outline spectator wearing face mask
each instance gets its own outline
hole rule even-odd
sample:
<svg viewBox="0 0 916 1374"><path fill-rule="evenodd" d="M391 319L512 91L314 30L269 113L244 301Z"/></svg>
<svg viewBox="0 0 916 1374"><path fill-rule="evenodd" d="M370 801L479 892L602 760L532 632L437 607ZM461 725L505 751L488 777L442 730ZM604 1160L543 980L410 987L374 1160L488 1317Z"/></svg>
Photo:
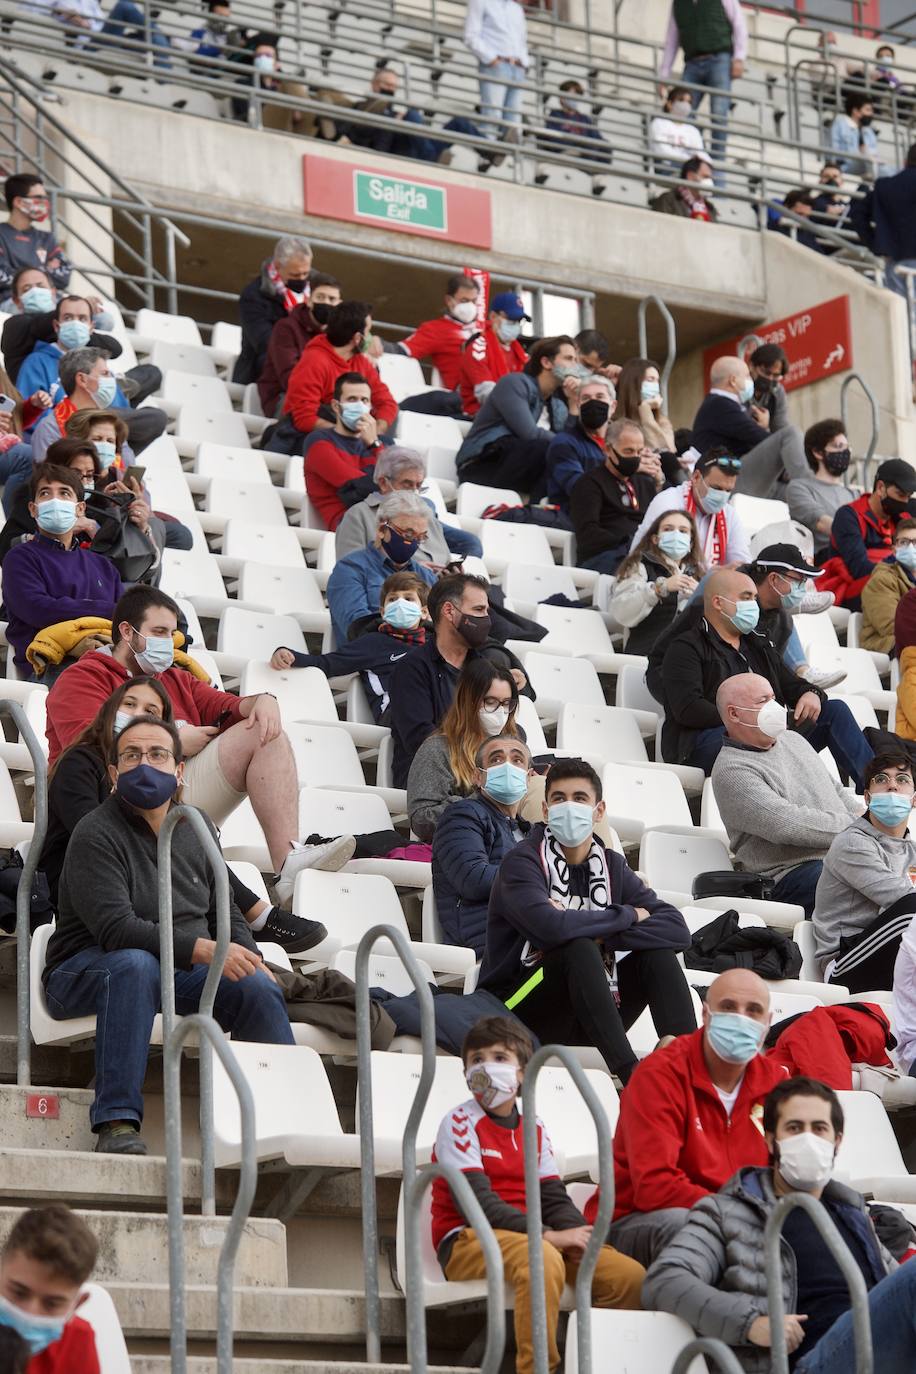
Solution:
<svg viewBox="0 0 916 1374"><path fill-rule="evenodd" d="M319 408L331 405L337 380L345 373L358 373L369 386L371 409L378 436L386 434L396 419L398 408L393 396L366 355L372 325L371 308L366 302L345 301L331 310L325 331L310 341L290 375L282 420L278 430L294 442L293 452L302 452L302 437L317 429L332 429L336 423L323 418Z"/></svg>
<svg viewBox="0 0 916 1374"><path fill-rule="evenodd" d="M702 222L714 222L719 218L711 199L715 189L710 163L705 157L693 156L685 160L680 167L680 179L683 184L668 189L650 201L650 209Z"/></svg>
<svg viewBox="0 0 916 1374"><path fill-rule="evenodd" d="M787 731L787 710L777 702L770 682L754 673L740 673L725 680L717 690L716 707L725 729L725 740L711 772L715 798L738 869L775 880L772 900L801 905L810 920L824 858L833 839L862 814L862 807L828 771L807 740L796 731Z"/></svg>
<svg viewBox="0 0 916 1374"><path fill-rule="evenodd" d="M673 426L664 412L658 365L652 359L634 358L625 363L617 380L618 403L615 418L631 420L640 426L648 447L661 453L676 454L676 449Z"/></svg>
<svg viewBox="0 0 916 1374"><path fill-rule="evenodd" d="M55 309L58 297L47 274L41 269L23 267L14 277L11 298L5 303L2 340L0 344L10 376L15 380L22 363L38 342L54 343ZM123 351L120 343L111 335L98 332L113 327L113 319L99 297L87 297L90 306L92 331L88 346L104 348L113 359L121 356ZM126 373L132 384L131 395L137 403L153 393L161 383L161 371L150 364L141 364Z"/></svg>
<svg viewBox="0 0 916 1374"><path fill-rule="evenodd" d="M68 420L80 410L105 410L119 399L116 379L110 374L108 358L102 351L89 348L73 348L60 357L58 368L59 400L35 425L31 439L32 456L35 463L43 462L49 446L64 436ZM128 448L129 462L134 455Z"/></svg>
<svg viewBox="0 0 916 1374"><path fill-rule="evenodd" d="M310 502L329 530L335 530L347 508L371 489L373 464L381 448L376 425L371 412L371 390L368 380L359 372L343 372L336 379L331 407L336 417L335 428L314 430L303 445L305 485Z"/></svg>
<svg viewBox="0 0 916 1374"><path fill-rule="evenodd" d="M852 610L859 610L861 593L876 564L892 556L894 532L903 515L912 516L911 499L916 491L916 470L903 459L887 459L876 470L874 489L841 506L834 517L829 544L829 557L824 563L823 589L833 591L837 604Z"/></svg>
<svg viewBox="0 0 916 1374"><path fill-rule="evenodd" d="M827 612L834 603L833 594L808 590L809 581L822 578L822 571L807 562L795 545L779 543L762 548L752 560L740 568L755 582L759 611L758 628L769 640L788 668L810 685L827 691L843 680L846 674L841 670L818 670L809 665L796 630L794 618L798 613L817 614Z"/></svg>
<svg viewBox="0 0 916 1374"><path fill-rule="evenodd" d="M478 302L480 287L475 278L462 274L455 274L447 280L443 314L433 319L424 321L410 336L397 342L394 348L420 361L428 359L438 372L443 390L408 399L411 409L457 416L462 413L461 399L458 390L460 384L463 353L466 344L479 330Z"/></svg>
<svg viewBox="0 0 916 1374"><path fill-rule="evenodd" d="M94 1271L99 1244L85 1222L62 1203L21 1212L4 1243L0 1258L0 1326L4 1339L0 1352L0 1365L7 1374L99 1374L101 1366L93 1325L77 1314L90 1295L85 1286Z"/></svg>
<svg viewBox="0 0 916 1374"><path fill-rule="evenodd" d="M898 607L903 598L916 587L916 520L906 515L899 521L894 532L892 556L877 564L862 589L861 595L862 615L859 643L861 648L892 655L895 647L895 620Z"/></svg>
<svg viewBox="0 0 916 1374"><path fill-rule="evenodd" d="M851 453L843 421L829 419L817 422L806 431L804 437L805 457L811 472L793 478L787 485L786 496L791 518L810 529L813 536L816 561L821 562L829 549L834 517L841 508L855 500L857 491L845 485L843 478L851 462Z"/></svg>
<svg viewBox="0 0 916 1374"><path fill-rule="evenodd" d="M56 240L53 230L39 227L49 220L50 200L41 178L33 173L22 173L8 177L3 185L9 219L0 225L0 303L11 298L14 278L22 268L35 268L45 273L58 291L66 291L73 269Z"/></svg>
<svg viewBox="0 0 916 1374"><path fill-rule="evenodd" d="M665 488L653 498L632 538L630 547L633 551L660 515L667 510L683 510L695 520L703 561L708 569L727 564L748 562L750 558L750 541L747 533L730 501L743 463L723 445L715 445L708 448L697 462L689 480L677 486Z"/></svg>
<svg viewBox="0 0 916 1374"><path fill-rule="evenodd" d="M612 160L611 148L601 133L594 115L592 103L586 96L585 88L579 80L572 78L560 84L557 104L548 109L545 120L546 129L561 137L555 138L540 137L537 142L544 150L592 163L598 163L608 166ZM606 187L596 176L592 184L593 194L600 195Z"/></svg>
<svg viewBox="0 0 916 1374"><path fill-rule="evenodd" d="M723 444L742 461L736 489L743 494L772 498L782 495L784 475L790 479L805 475L808 470L801 433L796 426L787 424L771 434L769 409L754 403L754 383L747 363L732 354L715 359L710 370L710 388L695 416L693 426L694 445L702 452L713 444Z"/></svg>
<svg viewBox="0 0 916 1374"><path fill-rule="evenodd" d="M398 100L399 77L387 58L379 58L370 85L370 94L353 105L354 109L385 117L381 124L355 123L342 126L345 131L341 141L368 148L376 152L447 164L452 161L448 143L434 137L422 112ZM479 137L479 131L472 121L461 115L449 119L443 127L445 132L457 132Z"/></svg>
<svg viewBox="0 0 916 1374"><path fill-rule="evenodd" d="M397 491L386 497L378 506L375 538L370 545L338 559L328 581L327 598L338 647L354 638L366 628L373 628L379 602L382 585L388 576L396 572L411 572L432 586L436 575L415 556L427 533L429 508L419 496L408 491Z"/></svg>
<svg viewBox="0 0 916 1374"><path fill-rule="evenodd" d="M769 433L774 433L788 423L788 405L786 392L783 383L788 371L788 358L783 349L777 344L762 344L755 349L747 359L749 370L754 386L754 404L769 414Z"/></svg>
<svg viewBox="0 0 916 1374"><path fill-rule="evenodd" d="M518 692L510 671L486 659L471 657L465 663L458 678L454 697L438 729L419 746L411 764L407 782L407 807L412 831L424 842L431 842L439 819L453 801L471 794L478 783L477 751L487 738L498 735L526 738L517 723Z"/></svg>
<svg viewBox="0 0 916 1374"><path fill-rule="evenodd" d="M310 92L302 82L289 80L283 73L278 49L279 37L275 32L257 32L246 37L242 51L233 53L230 60L247 68L247 74L237 79L236 85L255 89L260 97L256 102L252 97L234 98L231 102L233 119L288 133L311 133L315 126L315 119L297 107L272 102L269 97L272 92L300 99L309 99Z"/></svg>
<svg viewBox="0 0 916 1374"><path fill-rule="evenodd" d="M653 116L649 128L650 149L653 157L657 160L656 171L676 174L688 158L699 157L708 163L708 156L704 146L702 133L691 118L693 107L689 90L681 86L671 86L663 103L663 114Z"/></svg>
<svg viewBox="0 0 916 1374"><path fill-rule="evenodd" d="M522 300L511 291L495 295L491 300L486 323L482 331L472 335L464 346L459 373L459 387L463 412L467 415L474 416L499 379L511 373L521 372L529 357L519 341L523 321L531 322Z"/></svg>
<svg viewBox="0 0 916 1374"><path fill-rule="evenodd" d="M625 647L629 653L646 654L686 605L706 571L693 518L684 511L674 510L660 513L618 568L609 608L613 617L625 627Z"/></svg>
<svg viewBox="0 0 916 1374"><path fill-rule="evenodd" d="M836 162L845 173L873 180L879 165L877 137L873 128L874 107L870 96L863 91L847 93L844 103L845 112L836 115L830 127L829 142L836 156Z"/></svg>
<svg viewBox="0 0 916 1374"><path fill-rule="evenodd" d="M572 488L569 501L570 516L576 535L578 563L585 568L612 575L629 550L634 531L663 482L659 458L648 450L641 428L630 420L616 419L608 425L605 441L605 462L584 474Z"/></svg>
<svg viewBox="0 0 916 1374"><path fill-rule="evenodd" d="M570 494L582 475L606 462L606 438L609 425L616 412L617 399L614 384L604 376L589 373L577 386L578 414L570 415L563 431L552 438L546 453L547 493L549 501L568 512Z"/></svg>
<svg viewBox="0 0 916 1374"><path fill-rule="evenodd" d="M242 334L242 347L233 371L233 381L244 385L258 380L263 370L274 325L309 298L309 278L312 262L312 250L304 238L285 236L277 241L272 256L263 263L258 276L243 289L239 298L239 311Z"/></svg>
<svg viewBox="0 0 916 1374"><path fill-rule="evenodd" d="M264 415L272 418L277 415L286 392L290 376L304 349L312 339L325 331L332 310L342 299L340 286L335 277L313 271L310 275L310 296L275 323L271 332L264 366L258 381L258 393Z"/></svg>

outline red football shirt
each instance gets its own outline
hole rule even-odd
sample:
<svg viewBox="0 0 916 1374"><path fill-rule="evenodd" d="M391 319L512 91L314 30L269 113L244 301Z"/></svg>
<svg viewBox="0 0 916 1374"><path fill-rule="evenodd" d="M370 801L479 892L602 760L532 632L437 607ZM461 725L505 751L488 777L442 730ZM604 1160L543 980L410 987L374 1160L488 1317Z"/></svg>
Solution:
<svg viewBox="0 0 916 1374"><path fill-rule="evenodd" d="M68 1322L60 1339L32 1358L27 1367L27 1374L101 1374L93 1329L90 1324L75 1315Z"/></svg>
<svg viewBox="0 0 916 1374"><path fill-rule="evenodd" d="M527 361L527 354L518 340L512 340L508 348L504 347L488 323L483 331L472 338L467 345L461 359L459 385L463 412L468 415L474 415L479 411L481 403L475 395L475 388L482 382L496 382L507 374L521 371Z"/></svg>
<svg viewBox="0 0 916 1374"><path fill-rule="evenodd" d="M457 389L463 347L465 343L478 329L477 320L465 325L446 314L433 320L423 322L413 334L400 342L411 356L418 359L430 358L440 375L444 387L449 390Z"/></svg>

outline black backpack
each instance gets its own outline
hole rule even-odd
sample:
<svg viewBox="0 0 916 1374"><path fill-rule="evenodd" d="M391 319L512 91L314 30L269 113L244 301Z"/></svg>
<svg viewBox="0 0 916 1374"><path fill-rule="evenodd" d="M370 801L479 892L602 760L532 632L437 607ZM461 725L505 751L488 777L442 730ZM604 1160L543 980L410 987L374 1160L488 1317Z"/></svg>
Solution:
<svg viewBox="0 0 916 1374"><path fill-rule="evenodd" d="M767 927L740 927L738 912L732 909L724 912L693 935L690 948L683 953L686 968L718 973L734 968L750 969L764 979L772 980L797 978L802 962L801 951L795 942L780 932Z"/></svg>

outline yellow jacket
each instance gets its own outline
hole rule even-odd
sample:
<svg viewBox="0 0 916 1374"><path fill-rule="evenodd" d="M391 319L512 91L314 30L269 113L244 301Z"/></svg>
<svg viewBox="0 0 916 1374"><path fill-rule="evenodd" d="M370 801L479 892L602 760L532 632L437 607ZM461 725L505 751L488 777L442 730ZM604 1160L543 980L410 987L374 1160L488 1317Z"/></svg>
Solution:
<svg viewBox="0 0 916 1374"><path fill-rule="evenodd" d="M79 643L88 637L111 644L111 620L94 617L83 617L47 627L38 634L28 647L26 655L39 678L48 665L57 665L70 655ZM209 676L201 666L180 648L185 643L183 635L176 630L173 636L175 647L175 666L185 669L198 679L206 683L211 682Z"/></svg>
<svg viewBox="0 0 916 1374"><path fill-rule="evenodd" d="M903 650L900 659L900 680L897 692L897 702L895 732L904 739L916 740L916 646L909 646Z"/></svg>

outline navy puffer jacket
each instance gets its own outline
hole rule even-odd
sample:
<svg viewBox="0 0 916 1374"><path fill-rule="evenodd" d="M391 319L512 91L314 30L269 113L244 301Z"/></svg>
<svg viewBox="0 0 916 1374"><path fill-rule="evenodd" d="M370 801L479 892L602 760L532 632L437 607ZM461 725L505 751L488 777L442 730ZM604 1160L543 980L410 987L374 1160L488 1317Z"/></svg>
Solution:
<svg viewBox="0 0 916 1374"><path fill-rule="evenodd" d="M509 818L481 795L449 803L438 822L433 839L432 876L438 914L447 942L473 948L478 958L482 957L486 941L487 913L491 888L504 855L514 848L519 836ZM528 830L528 822L518 821L522 835Z"/></svg>

